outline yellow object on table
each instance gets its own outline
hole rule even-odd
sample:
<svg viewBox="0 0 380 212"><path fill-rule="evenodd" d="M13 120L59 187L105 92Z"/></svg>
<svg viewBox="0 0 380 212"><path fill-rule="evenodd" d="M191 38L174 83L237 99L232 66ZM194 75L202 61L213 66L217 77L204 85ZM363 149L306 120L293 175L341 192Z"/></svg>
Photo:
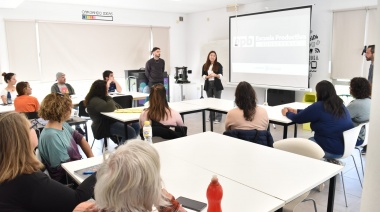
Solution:
<svg viewBox="0 0 380 212"><path fill-rule="evenodd" d="M311 104L317 101L316 92L305 92L303 98L302 102L309 103ZM308 130L311 131L310 123L306 123L302 125L304 130Z"/></svg>
<svg viewBox="0 0 380 212"><path fill-rule="evenodd" d="M141 107L137 107L139 108L130 108L122 109L118 109L113 112L117 113L140 113L145 109Z"/></svg>

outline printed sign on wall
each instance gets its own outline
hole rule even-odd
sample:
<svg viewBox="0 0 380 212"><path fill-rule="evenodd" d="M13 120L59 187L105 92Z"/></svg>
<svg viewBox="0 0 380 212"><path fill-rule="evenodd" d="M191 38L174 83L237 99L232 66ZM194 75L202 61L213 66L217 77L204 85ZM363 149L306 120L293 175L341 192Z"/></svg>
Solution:
<svg viewBox="0 0 380 212"><path fill-rule="evenodd" d="M94 11L84 10L82 10L82 20L90 20L107 21L113 21L113 12Z"/></svg>

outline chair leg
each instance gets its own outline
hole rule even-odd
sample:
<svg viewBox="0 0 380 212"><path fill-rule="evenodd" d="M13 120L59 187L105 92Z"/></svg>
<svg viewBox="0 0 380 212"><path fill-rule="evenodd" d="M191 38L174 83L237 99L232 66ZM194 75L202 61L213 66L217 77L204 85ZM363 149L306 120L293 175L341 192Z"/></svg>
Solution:
<svg viewBox="0 0 380 212"><path fill-rule="evenodd" d="M346 194L345 188L343 174L343 170L341 173L342 183L344 191L344 195L346 206L347 207L348 207L347 203Z"/></svg>
<svg viewBox="0 0 380 212"><path fill-rule="evenodd" d="M317 210L316 203L314 199L310 199L309 198L305 199L301 202L312 201L313 203L313 204L315 212L317 212Z"/></svg>
<svg viewBox="0 0 380 212"><path fill-rule="evenodd" d="M95 139L94 139L92 143L91 148L91 150L94 144L95 140Z"/></svg>
<svg viewBox="0 0 380 212"><path fill-rule="evenodd" d="M363 176L364 178L364 169L362 157L361 153L361 149L359 148L355 148L358 150L361 162L361 164Z"/></svg>
<svg viewBox="0 0 380 212"><path fill-rule="evenodd" d="M355 159L354 158L352 154L351 156L354 162L356 170L359 180L359 181L361 185L361 187L363 187L362 184L360 176L358 170Z"/></svg>

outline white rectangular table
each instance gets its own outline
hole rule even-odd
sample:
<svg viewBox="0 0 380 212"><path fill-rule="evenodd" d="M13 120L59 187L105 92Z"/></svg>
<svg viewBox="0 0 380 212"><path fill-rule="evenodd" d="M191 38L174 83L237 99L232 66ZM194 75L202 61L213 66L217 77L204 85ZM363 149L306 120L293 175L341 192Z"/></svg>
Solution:
<svg viewBox="0 0 380 212"><path fill-rule="evenodd" d="M15 108L13 104L9 105L0 105L0 113L10 112L15 110Z"/></svg>
<svg viewBox="0 0 380 212"><path fill-rule="evenodd" d="M269 121L271 123L283 126L284 128L283 134L283 138L287 138L288 126L295 124L294 138L297 137L297 129L296 124L289 119L281 114L281 109L285 107L290 107L298 109L303 109L310 105L310 104L298 102L293 102L295 103L291 103L272 107L273 106L267 106L259 105L267 110ZM232 109L236 107L234 101L230 100L221 99L213 98L203 99L189 100L181 101L184 103L198 105L207 107L207 110L214 112L218 112L226 114ZM210 119L210 128L213 132L213 123ZM268 129L269 131L269 126Z"/></svg>
<svg viewBox="0 0 380 212"><path fill-rule="evenodd" d="M181 196L207 203L206 192L212 176L216 174L186 161L185 161L163 153L158 150L160 154L161 168L161 174L165 188L176 197ZM281 200L232 180L219 175L218 178L223 188L223 194L222 205L223 211L275 211L283 207L285 203ZM99 164L103 162L103 156L97 156L97 157L70 162L62 164L62 166L71 177L79 184L84 180L80 175L75 174L75 171L88 167ZM203 211L207 211L206 207Z"/></svg>
<svg viewBox="0 0 380 212"><path fill-rule="evenodd" d="M155 146L161 154L168 154L194 164L232 180L280 199L287 203L329 179L330 179L330 185L328 203L328 210L332 211L334 199L336 176L344 167L318 160L313 159L271 148L211 132L206 132L155 144Z"/></svg>

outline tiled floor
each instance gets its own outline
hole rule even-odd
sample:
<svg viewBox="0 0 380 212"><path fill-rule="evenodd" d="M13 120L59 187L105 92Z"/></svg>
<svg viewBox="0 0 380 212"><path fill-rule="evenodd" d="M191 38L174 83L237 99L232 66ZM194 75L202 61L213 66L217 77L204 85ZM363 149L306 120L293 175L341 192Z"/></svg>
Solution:
<svg viewBox="0 0 380 212"><path fill-rule="evenodd" d="M355 168L352 158L350 157L343 160L346 164L343 172L347 198L348 208L345 204L342 183L340 176L337 182L335 198L334 211L339 212L353 212L360 211L360 206L362 190ZM201 113L185 115L185 124L188 128L188 135L190 135L202 132L202 125L200 124L202 119ZM327 181L324 189L321 193L314 188L308 198L313 198L317 204L318 211L326 211L327 203L328 188L329 182ZM296 207L294 211L299 212L303 212L314 211L313 205L311 201L301 203ZM270 131L275 141L282 139L283 127L277 125L275 129L272 124ZM314 135L309 131L302 129L302 125L298 125L298 137L308 138ZM94 154L98 155L102 154L101 148L103 144L103 141L96 140L93 149ZM214 124L214 132L223 133L224 131L224 120L225 116L220 124ZM360 158L357 150L354 151L354 157L357 163L361 179L363 179L361 168ZM109 146L108 151L113 151L116 145L111 141L109 139ZM288 131L288 137L292 137L294 128L292 125ZM89 133L89 143L92 144L93 138L91 131ZM207 130L210 130L208 121L207 123ZM365 165L365 156L363 156L363 162ZM90 122L87 126L90 126Z"/></svg>

